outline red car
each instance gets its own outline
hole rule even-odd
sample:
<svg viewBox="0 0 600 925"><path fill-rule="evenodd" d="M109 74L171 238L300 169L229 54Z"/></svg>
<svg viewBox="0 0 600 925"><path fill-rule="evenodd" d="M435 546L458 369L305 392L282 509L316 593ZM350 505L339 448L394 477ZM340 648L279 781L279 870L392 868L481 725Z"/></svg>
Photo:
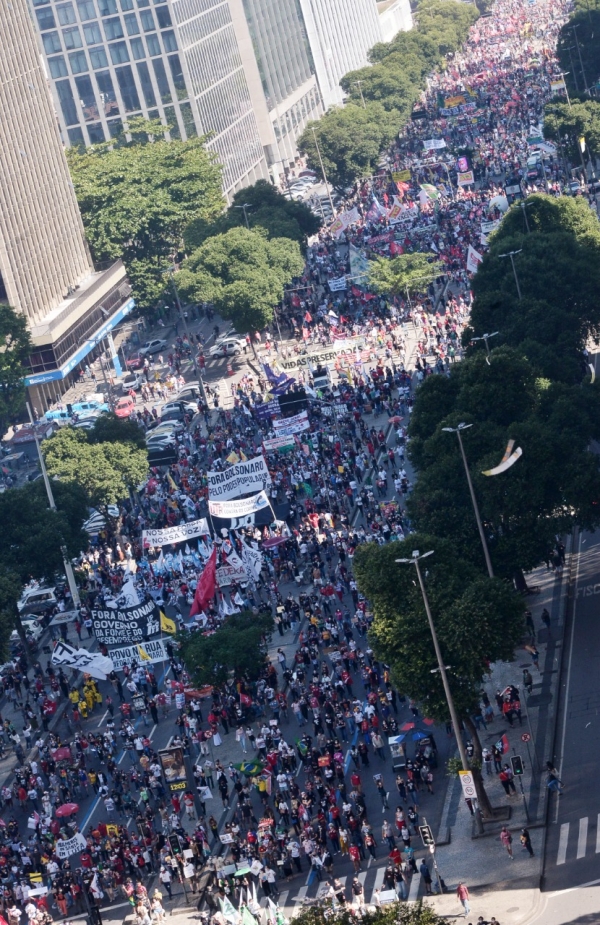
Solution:
<svg viewBox="0 0 600 925"><path fill-rule="evenodd" d="M144 364L144 357L137 355L135 355L126 359L126 365L129 370L137 370L143 368Z"/></svg>
<svg viewBox="0 0 600 925"><path fill-rule="evenodd" d="M114 410L115 415L120 418L126 418L130 416L135 407L135 403L130 396L125 396L118 401Z"/></svg>

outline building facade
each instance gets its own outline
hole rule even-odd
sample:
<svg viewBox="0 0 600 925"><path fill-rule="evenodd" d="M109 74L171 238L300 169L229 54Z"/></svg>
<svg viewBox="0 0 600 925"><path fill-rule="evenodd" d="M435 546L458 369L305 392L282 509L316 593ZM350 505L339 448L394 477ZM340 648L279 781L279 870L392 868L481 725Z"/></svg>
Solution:
<svg viewBox="0 0 600 925"><path fill-rule="evenodd" d="M377 3L380 20L383 42L389 42L401 31L410 31L413 26L412 12L410 5L410 0L385 0Z"/></svg>
<svg viewBox="0 0 600 925"><path fill-rule="evenodd" d="M316 75L325 108L343 103L344 94L339 85L339 81L345 74L368 64L368 50L383 39L376 0L303 0L299 0L305 24Z"/></svg>
<svg viewBox="0 0 600 925"><path fill-rule="evenodd" d="M223 187L226 195L268 173L227 0L34 0L30 0L54 95L63 138L67 145L85 145L103 142L123 132L123 123L135 116L160 120L169 127L171 138L185 138L212 133L207 146L215 151L224 169Z"/></svg>

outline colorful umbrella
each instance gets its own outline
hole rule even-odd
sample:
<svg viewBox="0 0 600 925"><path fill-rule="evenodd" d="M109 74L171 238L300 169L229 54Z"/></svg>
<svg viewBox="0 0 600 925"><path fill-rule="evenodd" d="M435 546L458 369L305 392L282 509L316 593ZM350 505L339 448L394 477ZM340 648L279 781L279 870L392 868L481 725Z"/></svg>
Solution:
<svg viewBox="0 0 600 925"><path fill-rule="evenodd" d="M417 731L413 733L411 737L413 741L419 741L422 739L427 738L427 734L421 731L417 730Z"/></svg>
<svg viewBox="0 0 600 925"><path fill-rule="evenodd" d="M75 803L66 803L61 805L57 808L55 813L56 817L61 818L70 816L78 812L79 808L79 805Z"/></svg>
<svg viewBox="0 0 600 925"><path fill-rule="evenodd" d="M243 876L249 873L251 873L251 871L250 867L246 866L244 866L236 871L234 874L234 877L238 877Z"/></svg>
<svg viewBox="0 0 600 925"><path fill-rule="evenodd" d="M415 728L415 724L413 723L408 723L408 722L403 724L400 728L401 728L401 731L405 732Z"/></svg>

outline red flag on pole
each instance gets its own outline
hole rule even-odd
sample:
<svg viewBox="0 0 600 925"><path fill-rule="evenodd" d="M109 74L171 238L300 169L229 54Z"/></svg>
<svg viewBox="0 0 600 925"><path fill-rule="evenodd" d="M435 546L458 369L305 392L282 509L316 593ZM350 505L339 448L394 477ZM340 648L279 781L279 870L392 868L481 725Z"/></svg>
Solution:
<svg viewBox="0 0 600 925"><path fill-rule="evenodd" d="M507 735L503 734L496 744L496 748L503 754L507 753L509 750L509 741Z"/></svg>
<svg viewBox="0 0 600 925"><path fill-rule="evenodd" d="M216 587L216 573L217 551L215 546L197 583L195 595L190 611L190 616L193 616L203 611L214 595Z"/></svg>

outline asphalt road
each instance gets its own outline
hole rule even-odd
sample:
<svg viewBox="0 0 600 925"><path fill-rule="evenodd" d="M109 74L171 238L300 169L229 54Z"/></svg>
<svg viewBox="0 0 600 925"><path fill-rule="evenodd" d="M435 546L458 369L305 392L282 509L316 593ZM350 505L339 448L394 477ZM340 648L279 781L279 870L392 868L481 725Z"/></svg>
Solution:
<svg viewBox="0 0 600 925"><path fill-rule="evenodd" d="M596 783L600 758L600 623L599 617L600 597L600 534L582 533L578 540L579 555L574 576L572 615L565 638L560 689L559 723L556 738L555 766L559 769L565 792L561 795L550 795L545 862L544 891L558 891L598 880L600 845L600 793Z"/></svg>

